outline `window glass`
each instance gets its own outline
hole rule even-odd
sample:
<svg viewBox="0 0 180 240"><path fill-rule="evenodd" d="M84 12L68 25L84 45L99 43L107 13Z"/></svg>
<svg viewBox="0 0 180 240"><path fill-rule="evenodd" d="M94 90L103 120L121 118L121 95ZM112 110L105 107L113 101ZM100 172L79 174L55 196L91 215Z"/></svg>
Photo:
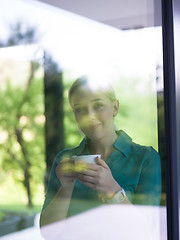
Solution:
<svg viewBox="0 0 180 240"><path fill-rule="evenodd" d="M162 28L158 17L161 13L152 1L128 1L94 2L74 4L63 1L50 5L37 1L25 1L15 0L12 14L7 14L8 5L4 4L1 10L1 23L2 35L0 39L1 53L6 48L5 57L11 59L16 56L14 65L4 59L0 61L2 101L6 102L1 109L3 113L0 128L1 133L0 142L1 167L3 170L0 206L2 210L2 220L11 209L11 215L24 215L18 205L23 205L26 213L31 216L35 214L34 236L38 239L55 239L59 237L63 239L119 239L119 235L123 239L167 239L166 226L165 162L164 145L164 115L162 73ZM28 66L18 71L18 56L23 52L28 53L27 47L23 48L12 47L18 45L35 46L35 54L39 54L37 59L33 60L27 55ZM18 193L11 198L11 186L15 186ZM24 93L18 92L16 85L19 81ZM35 85L27 91L26 87L30 86L32 79ZM22 85L21 78L25 79L26 88ZM24 103L17 102L24 97ZM93 155L100 155L96 159ZM12 51L16 48L18 53ZM7 52L11 52L10 58Z"/></svg>

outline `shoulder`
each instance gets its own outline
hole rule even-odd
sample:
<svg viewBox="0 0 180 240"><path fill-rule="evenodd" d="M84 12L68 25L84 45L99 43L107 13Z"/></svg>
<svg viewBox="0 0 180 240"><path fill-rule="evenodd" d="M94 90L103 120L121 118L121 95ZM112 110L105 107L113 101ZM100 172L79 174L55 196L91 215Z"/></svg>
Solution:
<svg viewBox="0 0 180 240"><path fill-rule="evenodd" d="M151 146L146 146L134 143L135 142L132 142L131 147L131 153L134 157L135 161L142 165L144 167L149 167L160 168L160 157L157 151Z"/></svg>
<svg viewBox="0 0 180 240"><path fill-rule="evenodd" d="M135 143L129 135L122 130L121 130L118 132L119 136L117 142L115 143L115 147L119 150L123 152L125 156L132 155L137 157L138 158L146 158L148 157L159 158L159 155L157 151L151 146L147 146Z"/></svg>
<svg viewBox="0 0 180 240"><path fill-rule="evenodd" d="M156 157L158 158L159 156L158 152L151 146L146 146L142 145L132 142L131 146L131 150L138 155L141 155L145 157L151 156Z"/></svg>

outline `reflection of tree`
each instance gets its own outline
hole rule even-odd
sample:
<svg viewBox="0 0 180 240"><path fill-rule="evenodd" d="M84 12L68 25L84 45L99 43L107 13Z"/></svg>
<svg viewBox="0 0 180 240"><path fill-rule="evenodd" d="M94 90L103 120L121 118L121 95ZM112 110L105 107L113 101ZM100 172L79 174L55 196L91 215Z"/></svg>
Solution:
<svg viewBox="0 0 180 240"><path fill-rule="evenodd" d="M5 41L0 41L0 47L6 47L11 46L24 45L35 43L37 42L37 31L35 27L33 26L29 26L25 25L20 21L17 22L17 23L10 25L9 29L10 31L10 33L7 40Z"/></svg>
<svg viewBox="0 0 180 240"><path fill-rule="evenodd" d="M45 127L46 139L46 162L47 170L45 178L45 185L46 187L49 175L53 160L56 154L64 148L64 124L63 117L64 119L63 108L63 93L62 74L61 70L58 68L57 64L53 61L51 57L46 54L45 55L45 71L44 82L45 104L45 109L46 123Z"/></svg>
<svg viewBox="0 0 180 240"><path fill-rule="evenodd" d="M4 140L1 145L1 151L3 155L3 168L7 171L12 171L15 179L23 183L27 193L28 199L28 205L32 207L32 190L30 184L31 179L39 182L39 178L40 174L36 176L37 170L32 173L32 169L35 166L41 170L42 165L40 161L43 156L43 140L42 136L43 126L42 126L44 119L42 113L42 93L41 95L42 87L42 79L37 79L33 76L31 83L25 90L20 87L14 86L9 82L5 90L0 89L0 116L1 128L7 136ZM36 68L33 69L34 73Z"/></svg>
<svg viewBox="0 0 180 240"><path fill-rule="evenodd" d="M43 144L42 133L43 129L42 125L43 121L42 100L42 79L36 79L35 74L39 67L39 63L31 61L28 79L26 79L26 86L25 88L13 86L9 79L5 88L0 90L0 109L1 113L0 115L1 129L7 134L7 138L5 138L0 146L3 157L3 162L2 164L5 170L12 171L14 178L22 183L26 189L28 200L28 205L32 207L32 195L31 180L34 179L34 182L39 181L39 175L35 166L40 169L42 168L41 162L38 161L42 159L43 149ZM6 42L0 43L1 47L5 47L23 44L27 44L35 42L36 30L32 27L26 28L19 22L12 26L10 35ZM16 81L17 76L10 80L12 81ZM34 167L34 173L32 170Z"/></svg>
<svg viewBox="0 0 180 240"><path fill-rule="evenodd" d="M64 97L63 95L64 103L64 120L65 134L65 147L68 148L73 148L79 144L82 138L82 137L78 128L77 125L74 115L74 114L70 106L68 98L68 92L74 79L70 81L66 79L64 79L68 81L64 81Z"/></svg>

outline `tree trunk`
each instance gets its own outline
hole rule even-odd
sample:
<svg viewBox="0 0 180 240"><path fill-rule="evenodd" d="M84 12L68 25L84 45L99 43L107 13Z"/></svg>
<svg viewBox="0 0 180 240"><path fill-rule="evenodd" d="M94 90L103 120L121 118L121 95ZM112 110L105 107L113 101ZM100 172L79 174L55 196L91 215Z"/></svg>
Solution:
<svg viewBox="0 0 180 240"><path fill-rule="evenodd" d="M24 166L24 185L27 193L28 201L28 206L31 207L33 206L32 201L32 199L30 187L30 174L29 170L31 165L28 159L28 155L26 151L26 149L24 145L24 142L22 136L22 129L20 128L16 128L16 130L15 130L18 143L20 144L21 148L25 163Z"/></svg>
<svg viewBox="0 0 180 240"><path fill-rule="evenodd" d="M32 205L33 207L31 194L30 183L30 177L29 168L29 164L26 164L26 166L24 172L24 183L26 190L28 198L28 205L31 209Z"/></svg>
<svg viewBox="0 0 180 240"><path fill-rule="evenodd" d="M44 84L45 106L45 115L46 119L45 126L45 132L46 154L46 163L47 169L45 175L45 190L46 188L48 183L50 170L52 166L53 161L56 154L63 149L64 149L64 124L63 101L63 90L62 75L62 71L58 69L58 67L55 62L53 62L52 58L46 55L45 56L45 69Z"/></svg>

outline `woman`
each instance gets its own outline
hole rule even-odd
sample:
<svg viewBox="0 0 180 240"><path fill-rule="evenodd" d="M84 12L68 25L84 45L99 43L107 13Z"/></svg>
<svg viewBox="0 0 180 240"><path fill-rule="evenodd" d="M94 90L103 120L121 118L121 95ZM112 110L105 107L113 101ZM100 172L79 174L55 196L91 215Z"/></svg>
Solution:
<svg viewBox="0 0 180 240"><path fill-rule="evenodd" d="M84 133L85 137L78 147L71 149L66 149L56 155L52 169L45 201L41 215L41 226L60 220L104 203L113 203L142 204L159 205L161 192L161 172L159 154L151 147L143 146L133 143L131 138L123 131L116 131L114 123L114 117L118 114L119 103L111 86L106 84L106 85L91 84L91 81L85 77L76 80L71 87L69 91L69 101L75 116L76 121L80 130ZM85 168L80 171L73 168L74 164L73 157L77 155L88 155L91 154L100 154L102 158L96 157L96 164L87 164ZM78 200L82 202L81 207L78 208ZM70 167L71 171L64 171Z"/></svg>

